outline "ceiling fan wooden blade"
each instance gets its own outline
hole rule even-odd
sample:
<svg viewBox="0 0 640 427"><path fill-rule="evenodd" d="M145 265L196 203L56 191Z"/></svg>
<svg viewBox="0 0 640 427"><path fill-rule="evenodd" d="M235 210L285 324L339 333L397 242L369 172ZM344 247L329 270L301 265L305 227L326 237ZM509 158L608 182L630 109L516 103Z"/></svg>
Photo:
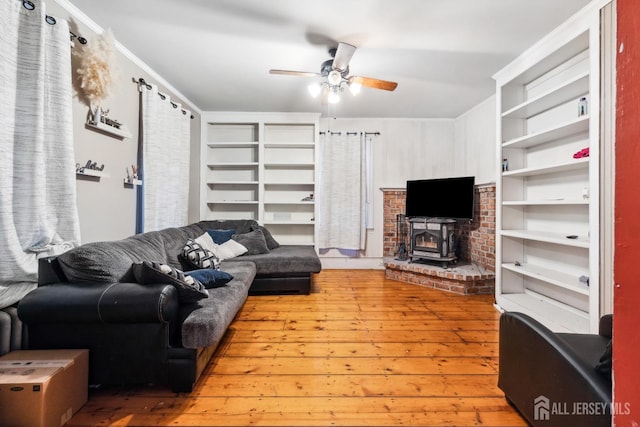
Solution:
<svg viewBox="0 0 640 427"><path fill-rule="evenodd" d="M358 76L353 76L349 78L349 83L359 83L363 86L368 87L390 91L394 91L399 83L383 80L366 77Z"/></svg>
<svg viewBox="0 0 640 427"><path fill-rule="evenodd" d="M269 72L270 74L283 75L299 76L304 77L317 77L322 76L318 73L309 72L297 71L287 70L271 69Z"/></svg>
<svg viewBox="0 0 640 427"><path fill-rule="evenodd" d="M356 47L352 45L346 43L340 42L337 48L333 62L333 68L341 72L346 71L348 67L350 61L354 53L355 53Z"/></svg>

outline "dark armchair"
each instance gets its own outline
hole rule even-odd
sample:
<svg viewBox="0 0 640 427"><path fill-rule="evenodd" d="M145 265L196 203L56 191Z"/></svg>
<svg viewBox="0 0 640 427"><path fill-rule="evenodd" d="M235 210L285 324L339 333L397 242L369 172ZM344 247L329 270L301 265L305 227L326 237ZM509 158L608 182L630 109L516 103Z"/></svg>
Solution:
<svg viewBox="0 0 640 427"><path fill-rule="evenodd" d="M569 427L610 426L612 393L611 364L612 315L606 315L600 319L599 334L555 333L524 313L506 312L501 317L499 351L500 362L498 386L504 391L507 399L531 425L549 427L556 426Z"/></svg>

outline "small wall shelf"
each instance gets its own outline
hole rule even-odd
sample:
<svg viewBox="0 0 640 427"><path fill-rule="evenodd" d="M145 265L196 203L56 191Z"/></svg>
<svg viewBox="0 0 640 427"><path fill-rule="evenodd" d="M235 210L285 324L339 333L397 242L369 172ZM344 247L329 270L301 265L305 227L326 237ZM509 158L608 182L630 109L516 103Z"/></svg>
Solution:
<svg viewBox="0 0 640 427"><path fill-rule="evenodd" d="M91 169L84 169L84 171L82 172L76 172L76 176L78 177L82 177L103 178L108 178L111 176L110 175L102 171L95 170Z"/></svg>
<svg viewBox="0 0 640 427"><path fill-rule="evenodd" d="M86 123L86 127L95 130L115 136L121 139L127 138L131 138L132 135L126 127L127 126L123 125L119 128L114 127L101 122L95 122L89 119Z"/></svg>
<svg viewBox="0 0 640 427"><path fill-rule="evenodd" d="M139 179L124 178L124 185L130 187L142 185L143 181Z"/></svg>

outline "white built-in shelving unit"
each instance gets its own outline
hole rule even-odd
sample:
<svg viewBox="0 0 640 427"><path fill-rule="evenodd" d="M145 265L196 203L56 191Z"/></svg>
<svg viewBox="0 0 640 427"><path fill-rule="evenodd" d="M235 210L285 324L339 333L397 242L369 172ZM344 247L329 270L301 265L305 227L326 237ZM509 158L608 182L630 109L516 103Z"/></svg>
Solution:
<svg viewBox="0 0 640 427"><path fill-rule="evenodd" d="M318 168L316 164L319 114L266 113L204 113L202 124L202 152L201 219L255 219L268 228L280 243L315 245L316 238L314 194Z"/></svg>
<svg viewBox="0 0 640 427"><path fill-rule="evenodd" d="M497 84L497 167L501 172L497 181L496 222L496 303L503 310L525 312L555 331L596 332L599 316L599 156L600 37L599 12L606 1L597 1L582 10L494 76ZM585 97L589 106L584 114L579 113L579 101ZM574 158L573 154L589 147L589 157ZM508 164L508 170L502 170L505 158Z"/></svg>

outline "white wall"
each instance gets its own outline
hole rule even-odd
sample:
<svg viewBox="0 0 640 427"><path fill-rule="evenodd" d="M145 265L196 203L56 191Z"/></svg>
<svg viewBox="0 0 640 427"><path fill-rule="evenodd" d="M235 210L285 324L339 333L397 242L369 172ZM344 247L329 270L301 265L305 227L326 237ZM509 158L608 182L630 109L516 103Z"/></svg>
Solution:
<svg viewBox="0 0 640 427"><path fill-rule="evenodd" d="M494 95L472 108L455 119L454 128L456 175L461 176L475 176L477 184L495 183L497 175L496 154L496 104Z"/></svg>
<svg viewBox="0 0 640 427"><path fill-rule="evenodd" d="M380 132L380 136L374 137L373 148L373 218L374 228L367 233L366 251L357 258L344 257L335 250L321 256L323 268L382 268L383 234L383 201L381 188L388 187L404 188L408 179L424 179L442 176L449 176L454 167L454 119L321 119L320 130Z"/></svg>
<svg viewBox="0 0 640 427"><path fill-rule="evenodd" d="M492 96L458 117L454 119L321 119L320 130L380 132L380 136L375 137L373 146L374 194L373 204L374 228L368 231L366 249L359 258L346 257L334 250L320 256L324 268L383 268L382 256L383 246L383 204L381 188L405 188L407 180L437 178L459 176L476 176L476 184L494 183L497 177L495 162L496 143L495 122L495 96Z"/></svg>
<svg viewBox="0 0 640 427"><path fill-rule="evenodd" d="M144 64L133 61L118 50L114 64L118 74L111 96L102 104L110 110L109 117L125 124L133 134L132 138L122 140L86 128L85 124L88 116L89 108L77 94L77 83L73 101L74 145L76 162L83 164L89 159L105 166L104 172L110 175L109 179L101 177L100 181L77 179L77 197L82 243L104 240L115 240L135 234L136 213L136 189L124 187L123 180L126 176L126 168L137 163L138 142L139 98L138 86L133 80L141 77L151 83L157 84L160 90L192 112L195 118L191 123L191 156L193 164L197 165L199 161L200 129L200 116L198 111L174 93L163 84L163 80ZM82 35L89 40L89 47L96 38L96 34L92 29L99 29L93 21L77 11L64 0L60 0L59 4L52 2L47 3L47 13L60 20L66 18L73 33ZM190 185L197 189L190 194L197 196L198 192L199 167L191 167ZM197 220L198 197L190 197L191 212L196 212L195 216L190 215L190 220ZM74 60L73 69L77 67Z"/></svg>

